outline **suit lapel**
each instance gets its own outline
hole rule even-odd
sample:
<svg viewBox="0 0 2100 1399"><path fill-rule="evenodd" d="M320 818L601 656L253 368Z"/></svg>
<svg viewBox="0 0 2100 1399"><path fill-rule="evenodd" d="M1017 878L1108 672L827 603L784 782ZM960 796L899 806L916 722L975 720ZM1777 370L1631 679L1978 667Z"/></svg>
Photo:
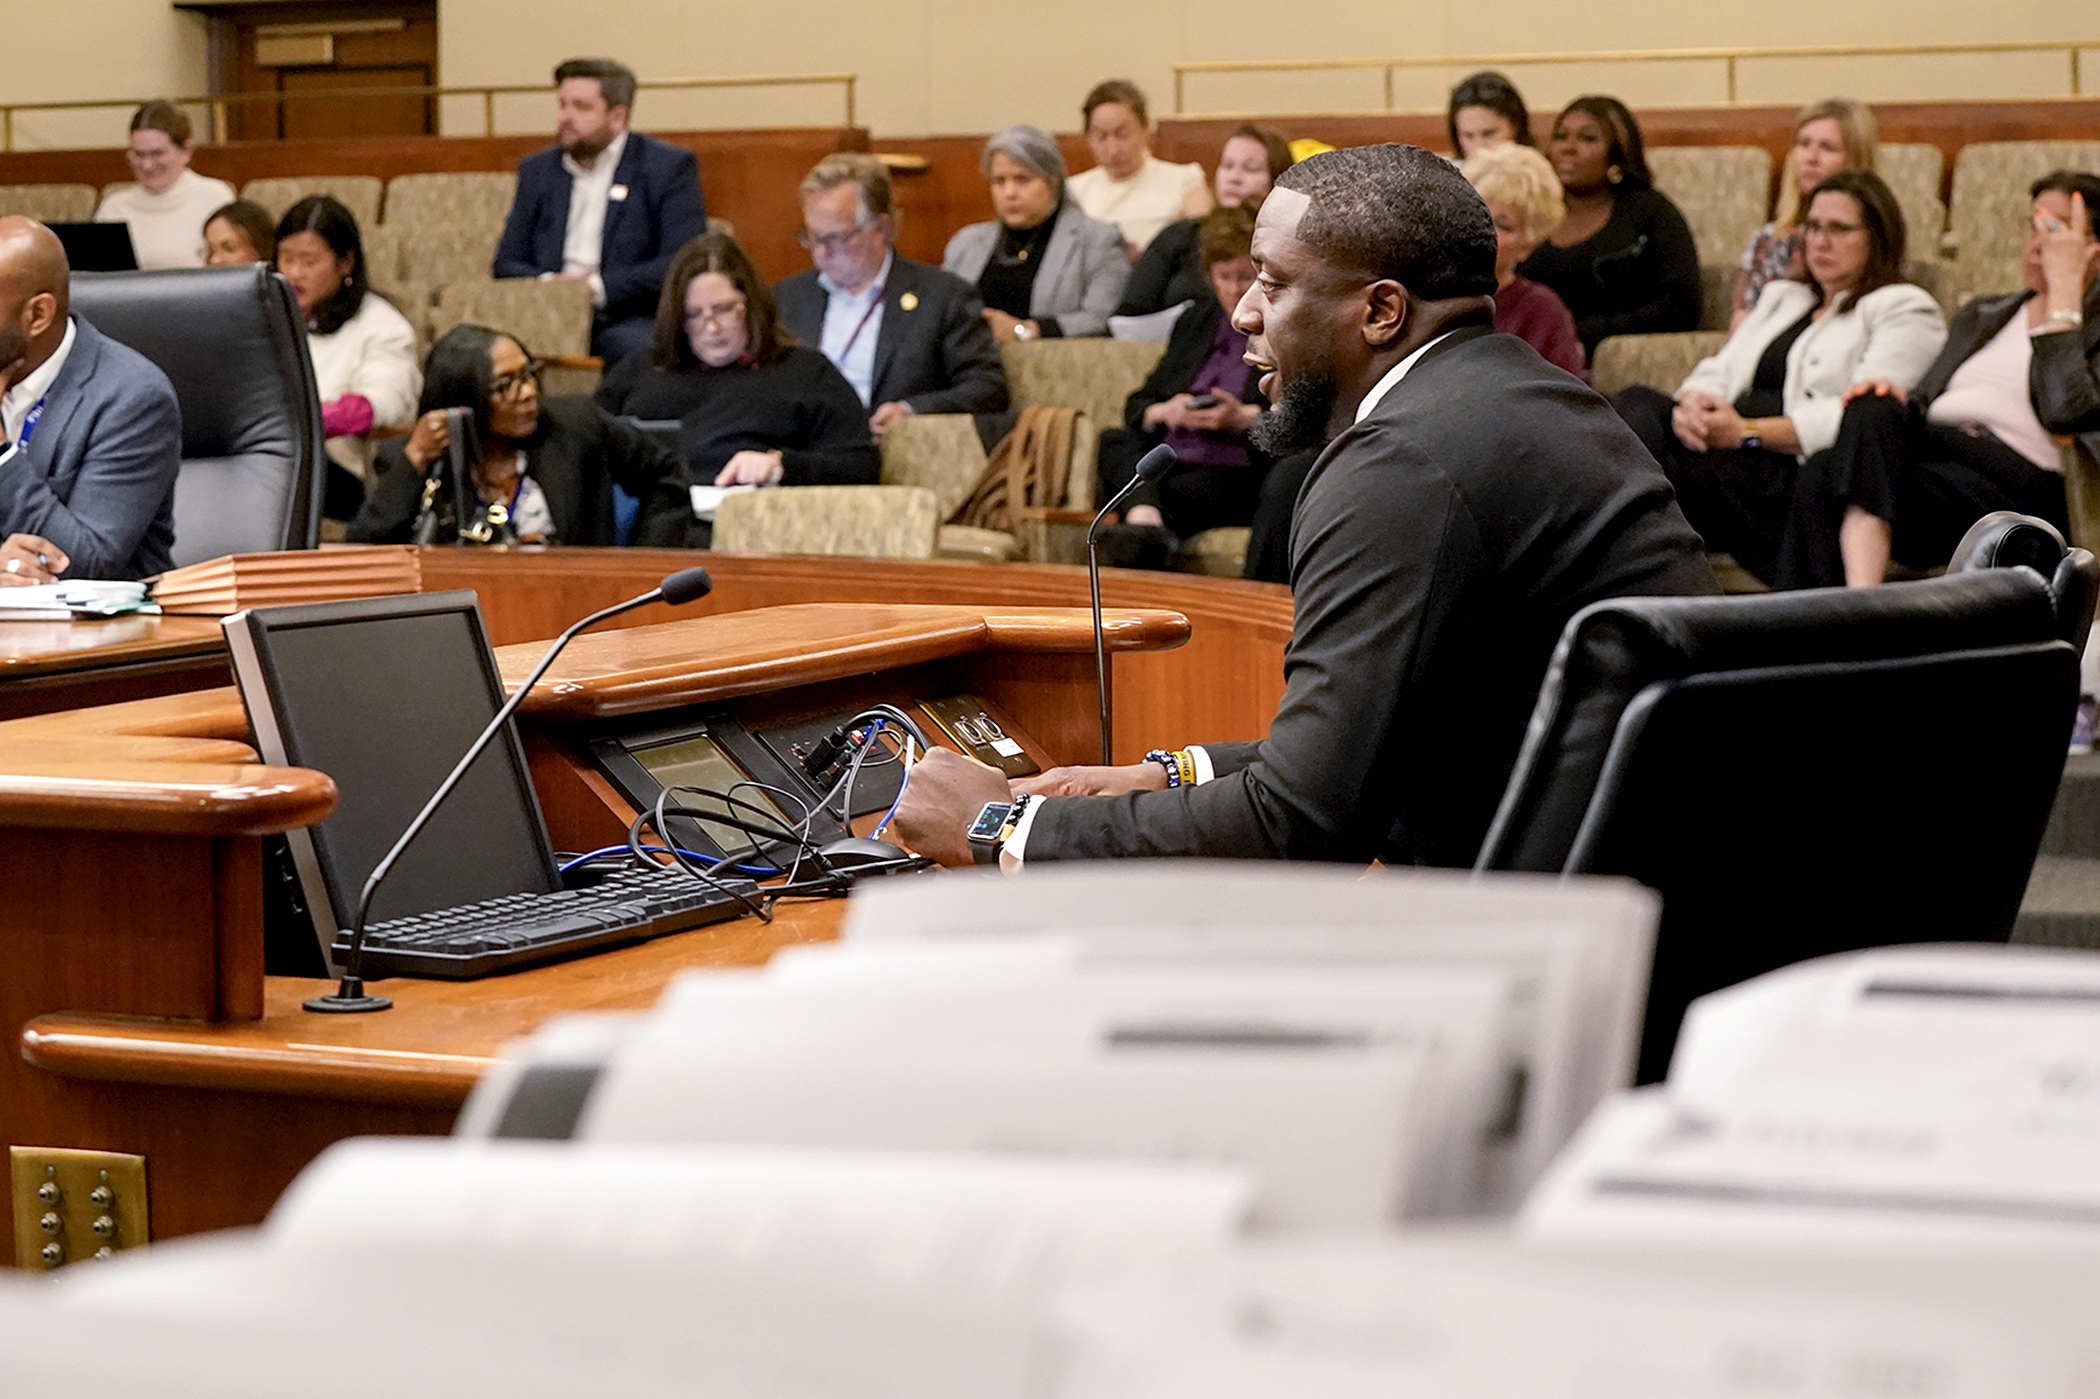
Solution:
<svg viewBox="0 0 2100 1399"><path fill-rule="evenodd" d="M70 429L72 420L81 410L86 396L81 390L93 378L101 356L101 338L83 318L74 317L75 342L63 366L46 393L45 408L34 431L29 449L32 459L46 464L47 477L58 464L56 450L71 439ZM41 452L38 444L46 444Z"/></svg>
<svg viewBox="0 0 2100 1399"><path fill-rule="evenodd" d="M1081 215L1076 205L1067 204L1059 212L1043 255L1043 264L1036 278L1031 295L1031 312L1046 304L1055 305L1067 299L1059 296L1059 285L1066 274L1067 264L1072 260L1077 244L1075 219Z"/></svg>
<svg viewBox="0 0 2100 1399"><path fill-rule="evenodd" d="M906 260L893 252L890 275L886 280L883 295L883 312L877 332L871 369L870 405L878 405L888 400L882 389L900 337L904 334L906 316L914 315L915 311L904 311L901 306L903 295L912 294L914 309L920 304L915 277L908 272Z"/></svg>
<svg viewBox="0 0 2100 1399"><path fill-rule="evenodd" d="M621 225L627 204L631 201L642 157L641 133L630 132L612 180L601 238L601 269L604 258L603 250L613 246L615 230ZM624 190L626 197L620 197Z"/></svg>

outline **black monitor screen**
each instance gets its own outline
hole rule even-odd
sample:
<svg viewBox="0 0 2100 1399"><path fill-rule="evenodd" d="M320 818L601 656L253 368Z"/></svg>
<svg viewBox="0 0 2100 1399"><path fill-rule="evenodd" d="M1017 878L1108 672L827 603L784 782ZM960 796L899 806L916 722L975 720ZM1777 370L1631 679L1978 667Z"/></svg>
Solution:
<svg viewBox="0 0 2100 1399"><path fill-rule="evenodd" d="M243 631L252 641L252 659L235 640L236 670L266 758L330 774L341 792L338 807L310 835L338 925L349 929L365 879L499 708L501 693L471 592L258 610L229 621L229 636ZM396 865L374 899L373 921L470 903L508 893L552 891L559 884L516 736L506 734L488 748ZM268 700L270 719L258 711L257 678Z"/></svg>

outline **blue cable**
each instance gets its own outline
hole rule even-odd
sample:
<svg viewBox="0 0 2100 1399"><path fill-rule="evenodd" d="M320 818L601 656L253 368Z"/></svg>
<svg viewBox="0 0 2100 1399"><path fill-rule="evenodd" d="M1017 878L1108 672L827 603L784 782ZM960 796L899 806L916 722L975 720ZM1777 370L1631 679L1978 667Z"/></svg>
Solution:
<svg viewBox="0 0 2100 1399"><path fill-rule="evenodd" d="M602 848L577 857L559 867L557 872L564 875L577 868L610 855L632 853L626 844ZM763 877L775 876L784 872L777 868L756 866L737 865L733 867L738 873ZM679 853L690 859L711 863L718 857L680 849ZM665 846L645 845L640 848L647 853L673 853Z"/></svg>
<svg viewBox="0 0 2100 1399"><path fill-rule="evenodd" d="M881 838L899 805L909 782L911 769L908 765L903 771L897 795L881 819L872 830L871 835L875 838Z"/></svg>

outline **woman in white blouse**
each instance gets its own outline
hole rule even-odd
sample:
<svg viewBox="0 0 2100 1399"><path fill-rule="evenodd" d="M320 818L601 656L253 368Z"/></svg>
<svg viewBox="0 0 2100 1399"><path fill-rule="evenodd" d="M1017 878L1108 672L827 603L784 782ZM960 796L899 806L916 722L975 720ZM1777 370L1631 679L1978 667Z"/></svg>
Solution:
<svg viewBox="0 0 2100 1399"><path fill-rule="evenodd" d="M376 430L404 429L414 417L421 382L414 331L404 316L369 286L361 239L353 214L331 195L313 195L293 205L277 228L276 266L292 288L306 317L331 465L323 510L328 519L345 520L355 517L371 475L370 435Z"/></svg>
<svg viewBox="0 0 2100 1399"><path fill-rule="evenodd" d="M1900 207L1884 182L1871 172L1844 171L1821 182L1810 199L1804 221L1805 275L1768 283L1753 310L1717 353L1698 364L1672 399L1642 386L1623 391L1613 400L1672 479L1685 514L1713 550L1727 552L1753 574L1774 587L1803 586L1782 567L1802 464L1835 443L1848 389L1873 380L1914 387L1946 340L1946 321L1933 297L1904 279L1905 233Z"/></svg>
<svg viewBox="0 0 2100 1399"><path fill-rule="evenodd" d="M1082 106L1087 140L1096 165L1069 178L1066 187L1073 201L1088 217L1117 226L1123 234L1127 259L1134 260L1168 223L1206 215L1215 205L1202 166L1193 162L1179 165L1158 159L1149 152L1151 132L1145 96L1133 83L1119 79L1100 83L1090 92Z"/></svg>
<svg viewBox="0 0 2100 1399"><path fill-rule="evenodd" d="M203 266L207 257L203 226L212 213L236 198L233 188L224 181L202 176L189 168L194 148L190 118L171 102L156 100L143 104L131 119L127 157L138 183L115 186L104 197L94 216L96 222L122 222L128 226L139 268L150 269Z"/></svg>

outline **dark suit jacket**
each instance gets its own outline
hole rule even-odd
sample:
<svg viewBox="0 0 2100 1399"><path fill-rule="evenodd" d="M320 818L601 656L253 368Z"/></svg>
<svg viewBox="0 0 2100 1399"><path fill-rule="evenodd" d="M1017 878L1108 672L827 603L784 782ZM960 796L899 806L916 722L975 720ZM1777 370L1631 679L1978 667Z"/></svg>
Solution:
<svg viewBox="0 0 2100 1399"><path fill-rule="evenodd" d="M74 315L75 344L45 397L45 408L27 446L0 449L0 536L27 532L49 540L69 555L68 579L127 580L151 576L172 567L173 497L181 459L182 436L176 395L165 373L139 353L98 333L84 317Z"/></svg>
<svg viewBox="0 0 2100 1399"><path fill-rule="evenodd" d="M2083 325L2074 331L2045 334L2034 339L2028 389L2039 420L2050 433L2077 436L2087 452L2100 459L2100 280L2086 292ZM2014 316L2020 313L2033 293L2026 291L1976 297L1955 314L1943 349L1910 397L1923 408L1944 392L1955 370L1999 333Z"/></svg>
<svg viewBox="0 0 2100 1399"><path fill-rule="evenodd" d="M624 186L627 194L609 200L602 238L600 274L607 294L600 315L610 321L652 315L673 254L685 243L705 232L706 218L696 158L691 152L631 131L613 181L615 194ZM518 166L516 195L495 254L492 274L499 278L530 277L561 270L573 180L562 165L562 151L556 146L526 157Z"/></svg>
<svg viewBox="0 0 2100 1399"><path fill-rule="evenodd" d="M992 413L1006 410L1010 397L998 349L982 316L982 304L973 286L938 268L896 254L884 289L882 317L875 344L872 407L897 400L905 403L916 413ZM828 297L814 268L783 280L775 288L780 323L803 344L819 350ZM900 303L909 294L915 303L908 311Z"/></svg>
<svg viewBox="0 0 2100 1399"><path fill-rule="evenodd" d="M1717 592L1705 555L1655 462L1604 400L1513 338L1475 325L1435 343L1364 421L1344 430L1316 461L1300 496L1292 531L1294 627L1285 658L1287 690L1264 742L1209 747L1218 780L1168 791L1045 801L1023 848L1027 861L1132 856L1278 857L1364 863L1375 857L1460 867L1471 864L1504 788L1552 650L1566 621L1586 603L1621 595Z"/></svg>
<svg viewBox="0 0 2100 1399"><path fill-rule="evenodd" d="M617 544L612 486L617 484L650 509L660 495L684 510L684 490L675 454L635 428L606 414L585 396L548 398L541 405L541 433L526 447L530 473L546 497L558 544L608 546ZM354 543L409 543L426 477L405 458L406 436L383 441L375 457L376 480L370 495L345 534Z"/></svg>

